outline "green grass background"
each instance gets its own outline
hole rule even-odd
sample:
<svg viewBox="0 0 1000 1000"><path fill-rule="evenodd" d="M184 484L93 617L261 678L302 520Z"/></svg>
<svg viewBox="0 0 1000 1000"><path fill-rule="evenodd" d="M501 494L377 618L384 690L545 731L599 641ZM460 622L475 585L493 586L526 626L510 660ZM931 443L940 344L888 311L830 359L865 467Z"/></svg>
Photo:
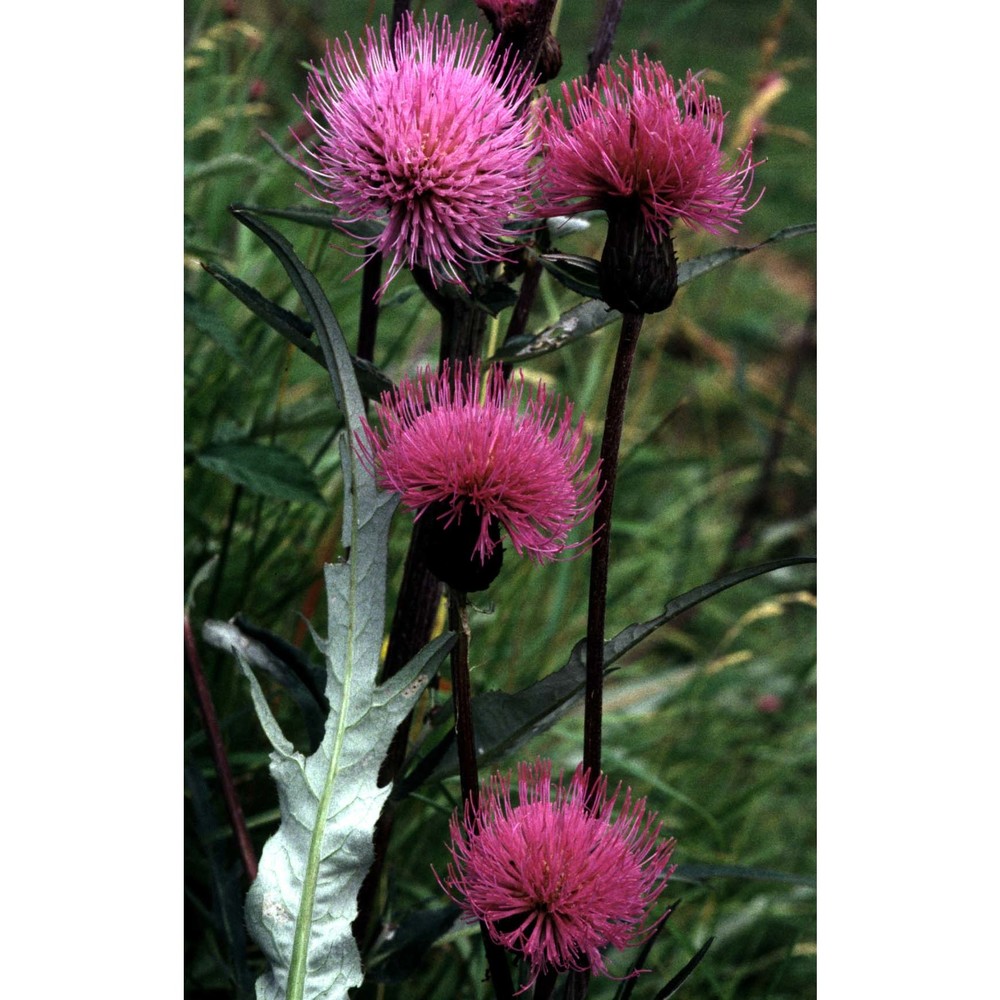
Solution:
<svg viewBox="0 0 1000 1000"><path fill-rule="evenodd" d="M293 96L305 93L304 62L318 58L326 37L359 33L364 21L389 10L389 3L243 2L237 18L224 18L219 3L187 0L185 48L185 569L193 624L238 613L308 649L301 616L324 628L322 609L314 604L321 565L338 554L341 481L333 434L338 422L326 374L259 322L200 269L200 261L214 261L295 311L299 306L278 263L225 210L234 201L279 208L307 202L295 175L257 133L264 128L288 149L287 128L300 119ZM631 653L607 687L604 761L607 772L647 796L678 843L675 860L683 866L742 866L788 877L676 879L663 898L683 901L654 947L632 996L649 999L709 936L716 942L680 995L695 1000L815 996L815 571L797 566L733 588L653 636ZM646 321L638 350L624 432L609 586L608 633L657 614L668 599L733 567L815 550L815 236L759 250L682 288L673 308ZM776 71L788 82L756 144L763 197L733 242L748 246L780 228L815 220L816 3L770 1L639 3L627 0L614 51L645 50L676 76L700 68L728 111L731 135L763 74ZM585 558L539 569L510 555L485 608L474 615L472 656L474 689L517 690L562 665L585 629L588 563ZM234 996L247 985L232 968L226 906L245 892L197 714L189 698L186 720L186 982L190 996ZM446 823L458 790L447 783L424 789L401 810L387 872L386 919L444 902L428 865L445 863ZM259 850L277 819L264 741L234 662L200 647L244 805ZM288 502L259 496L202 465L198 457L210 444L243 439L282 446L308 463L325 502ZM421 954L406 984L377 982L378 964L359 996L448 998L490 996L475 936L455 933ZM402 274L382 304L376 362L392 379L437 355L437 318ZM544 377L585 407L598 433L616 341L611 327L525 367L528 378ZM350 342L356 327L360 259L334 234L278 223L322 282ZM603 3L564 3L559 16L565 80L581 73ZM583 714L574 711L520 752L572 768L580 757ZM546 278L528 329L538 329L578 299ZM781 446L743 546L733 546L733 534L757 486L776 432ZM391 543L390 610L408 538L409 520L398 514ZM681 232L677 252L683 260L720 246L720 239ZM564 250L599 256L603 231L599 225L565 242ZM274 692L274 707L290 732L297 732L295 710ZM449 2L427 7L473 20L474 4ZM618 985L602 981L590 995L611 998ZM757 701L777 695L781 708L766 713Z"/></svg>

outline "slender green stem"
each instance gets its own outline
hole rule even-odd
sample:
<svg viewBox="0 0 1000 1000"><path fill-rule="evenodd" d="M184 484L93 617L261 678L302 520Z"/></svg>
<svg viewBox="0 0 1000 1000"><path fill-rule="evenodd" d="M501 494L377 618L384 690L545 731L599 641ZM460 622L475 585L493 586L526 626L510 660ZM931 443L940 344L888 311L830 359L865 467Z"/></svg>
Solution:
<svg viewBox="0 0 1000 1000"><path fill-rule="evenodd" d="M610 387L601 450L601 493L594 515L594 544L592 549L588 615L583 765L589 770L591 789L599 779L601 770L601 730L602 724L605 620L612 512L625 407L633 360L643 320L642 314L626 313L623 319Z"/></svg>
<svg viewBox="0 0 1000 1000"><path fill-rule="evenodd" d="M794 404L797 388L806 360L815 350L815 329L816 313L814 308L805 322L797 341L793 346L793 353L779 410L774 422L767 449L761 461L761 468L756 485L745 502L738 525L731 538L726 557L717 571L716 576L723 576L734 567L741 552L749 548L753 541L754 524L766 511L774 473L784 442L789 425L789 415Z"/></svg>

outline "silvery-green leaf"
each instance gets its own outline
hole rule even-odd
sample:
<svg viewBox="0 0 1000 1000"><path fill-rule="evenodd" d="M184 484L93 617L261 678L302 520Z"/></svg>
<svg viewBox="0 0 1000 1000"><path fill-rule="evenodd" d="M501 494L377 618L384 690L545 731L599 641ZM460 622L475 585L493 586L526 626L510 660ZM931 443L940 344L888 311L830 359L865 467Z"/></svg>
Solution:
<svg viewBox="0 0 1000 1000"><path fill-rule="evenodd" d="M401 671L382 684L376 683L384 629L388 526L399 498L377 492L373 479L349 446L364 419L362 399L344 337L314 276L307 271L283 236L245 210L233 210L238 219L265 241L281 262L303 300L317 334L348 431L348 442L343 451L346 494L343 541L349 560L324 567L328 610L328 636L316 639L326 666L325 695L330 707L321 746L309 757L297 752L285 738L250 667L241 660L260 721L273 747L269 767L278 789L280 826L264 846L256 879L247 897L247 927L268 961L268 970L257 980L257 1000L345 1000L349 989L360 985L364 976L351 925L357 913L357 893L373 859L372 832L391 788L377 786L378 772L394 733L454 640L450 633L433 641Z"/></svg>

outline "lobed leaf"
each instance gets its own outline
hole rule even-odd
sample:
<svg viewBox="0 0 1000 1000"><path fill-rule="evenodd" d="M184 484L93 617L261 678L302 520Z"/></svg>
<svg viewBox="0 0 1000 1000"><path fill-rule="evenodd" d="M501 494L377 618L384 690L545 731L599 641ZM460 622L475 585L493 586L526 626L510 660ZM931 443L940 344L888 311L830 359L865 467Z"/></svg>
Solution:
<svg viewBox="0 0 1000 1000"><path fill-rule="evenodd" d="M391 788L377 786L378 771L393 735L454 640L449 633L428 644L404 669L382 684L376 683L384 628L388 528L398 497L378 493L370 473L357 461L350 443L364 418L362 399L344 337L315 277L303 266L286 239L246 210L233 209L237 219L263 239L279 259L304 302L320 343L349 436L342 449L345 478L344 546L351 553L348 561L325 566L329 630L325 640L313 635L326 664L325 696L330 707L320 748L308 756L296 752L282 732L248 663L240 658L259 719L271 743L270 770L278 789L280 824L262 851L258 874L247 896L247 927L268 961L268 970L257 981L257 1000L341 1000L364 979L351 925L357 913L357 893L373 859L372 831Z"/></svg>
<svg viewBox="0 0 1000 1000"><path fill-rule="evenodd" d="M310 742L308 749L310 753L316 750L323 740L328 706L322 691L323 682L317 683L312 667L299 650L275 636L237 618L232 621L207 620L202 627L202 636L208 644L236 656L252 667L268 675L286 690L301 712Z"/></svg>

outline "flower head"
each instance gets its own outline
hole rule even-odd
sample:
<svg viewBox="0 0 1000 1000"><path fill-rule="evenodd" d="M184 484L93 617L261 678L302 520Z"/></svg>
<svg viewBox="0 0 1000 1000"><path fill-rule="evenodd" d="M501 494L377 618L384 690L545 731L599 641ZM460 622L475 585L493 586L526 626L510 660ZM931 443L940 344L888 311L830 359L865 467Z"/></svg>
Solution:
<svg viewBox="0 0 1000 1000"><path fill-rule="evenodd" d="M368 243L390 261L386 286L403 266L428 268L435 283L441 278L462 285L465 266L504 258L504 225L533 185L529 162L537 151L521 108L533 84L523 69L486 42L482 33L461 23L454 33L446 17L417 25L408 14L392 37L384 16L378 34L369 28L359 54L350 41L335 41L318 67L311 67L304 113L319 137L311 153L317 165L306 168L314 183L312 195L337 207L344 221L384 221L384 229Z"/></svg>
<svg viewBox="0 0 1000 1000"><path fill-rule="evenodd" d="M742 215L750 208L745 204L754 175L750 144L738 155L735 167L727 167L721 150L724 116L719 98L707 95L704 85L689 72L684 83L676 83L661 66L633 53L631 61L618 60L622 76L603 64L592 87L579 79L561 89L569 117L568 126L551 98L543 101L541 130L544 153L541 212L546 215L562 215L594 209L638 211L651 237L665 237L676 219L713 233L723 230L735 231Z"/></svg>
<svg viewBox="0 0 1000 1000"><path fill-rule="evenodd" d="M627 789L616 817L612 817L622 786L609 795L606 776L594 788L592 809L587 810L587 773L579 766L566 787L561 776L553 784L550 761L519 766L517 805L511 803L509 779L495 775L483 790L477 807L467 806L461 823L457 813L451 819L451 856L442 887L462 908L468 920L483 920L494 942L521 954L529 964L529 988L541 973L586 969L609 976L601 951L608 946L623 949L644 941L666 915L650 921L650 911L672 872L668 865L675 841L659 839L661 827L656 814L646 810L644 799L634 800Z"/></svg>
<svg viewBox="0 0 1000 1000"><path fill-rule="evenodd" d="M380 423L377 431L366 425L358 442L361 458L375 474L379 487L400 493L404 504L421 516L428 515L443 532L439 545L460 537L465 545L464 562L485 565L500 544L499 526L503 527L518 554L525 554L540 562L550 561L565 549L580 547L566 543L569 533L593 513L599 468L583 471L592 441L584 430L583 416L574 422L572 403L550 396L542 382L532 393L526 390L523 378L509 385L498 366L490 369L483 381L478 365L464 370L460 364L436 374L426 369L383 396L376 408ZM476 589L448 579L435 569L444 580L465 590Z"/></svg>

